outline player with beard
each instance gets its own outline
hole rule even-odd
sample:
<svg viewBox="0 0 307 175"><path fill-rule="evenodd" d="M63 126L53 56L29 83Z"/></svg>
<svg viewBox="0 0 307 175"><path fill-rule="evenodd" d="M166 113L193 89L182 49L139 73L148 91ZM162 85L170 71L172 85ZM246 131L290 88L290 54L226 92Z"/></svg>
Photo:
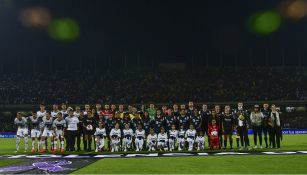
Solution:
<svg viewBox="0 0 307 175"><path fill-rule="evenodd" d="M202 121L201 120L201 116L200 116L198 111L195 107L193 113L192 112L190 116L190 120L189 124L190 122L194 127L197 132L201 131L202 130L201 125Z"/></svg>
<svg viewBox="0 0 307 175"><path fill-rule="evenodd" d="M160 132L160 128L164 126L164 119L162 115L161 114L161 110L157 110L157 113L155 119L151 121L151 125L154 129L156 134L158 134Z"/></svg>
<svg viewBox="0 0 307 175"><path fill-rule="evenodd" d="M17 115L14 121L14 124L17 125L18 129L17 128L16 139L16 151L14 152L18 152L19 150L20 138L23 137L24 139L25 147L25 151L23 152L27 152L28 144L28 128L27 123L28 123L26 118L22 116L23 115L19 112L17 112Z"/></svg>
<svg viewBox="0 0 307 175"><path fill-rule="evenodd" d="M225 111L222 117L222 130L224 137L224 149L226 149L227 145L227 140L229 140L230 144L230 149L232 149L233 144L232 133L233 135L234 123L234 118L232 114L230 113L230 109L226 107L225 106Z"/></svg>
<svg viewBox="0 0 307 175"><path fill-rule="evenodd" d="M270 135L268 125L268 119L270 118L271 114L271 112L269 108L269 104L268 103L264 103L263 106L263 108L261 112L262 112L263 116L262 125L264 137L264 139L266 146L265 148L268 148L269 145L271 145L271 141L268 146L268 135ZM270 142L270 139L269 140Z"/></svg>
<svg viewBox="0 0 307 175"><path fill-rule="evenodd" d="M32 112L32 117L31 115L28 119L30 124L31 130L32 146L31 152L35 152L35 140L37 140L37 150L39 150L40 144L40 139L39 139L41 134L39 126L40 122L37 116L37 113L36 112Z"/></svg>
<svg viewBox="0 0 307 175"><path fill-rule="evenodd" d="M201 126L203 129L203 133L207 135L206 136L208 137L208 143L210 146L210 140L208 136L209 136L208 133L209 122L210 112L208 109L208 108L207 104L203 104L202 106L202 110L200 111L201 121L202 119Z"/></svg>
<svg viewBox="0 0 307 175"><path fill-rule="evenodd" d="M177 120L178 121L178 125L183 125L184 128L182 129L187 130L188 128L189 122L189 118L186 114L185 110L183 109L181 109L180 114L180 115Z"/></svg>
<svg viewBox="0 0 307 175"><path fill-rule="evenodd" d="M171 108L170 110L169 108L167 114L164 118L165 122L165 126L166 132L170 131L173 124L176 124L176 119L172 114Z"/></svg>
<svg viewBox="0 0 307 175"><path fill-rule="evenodd" d="M56 119L57 118L57 114L60 112L58 108L58 106L59 105L55 104L51 107L53 108L51 112L51 115L53 119Z"/></svg>
<svg viewBox="0 0 307 175"><path fill-rule="evenodd" d="M245 108L244 110L244 105L242 101L239 101L237 105L237 107L234 111L235 118L237 119L239 117L239 114L245 116L243 117L247 120L249 119L249 115L247 110ZM248 147L250 146L249 141L248 135L247 134ZM237 136L237 145L239 142L239 140ZM235 120L237 121L239 120ZM240 139L240 136L239 137Z"/></svg>
<svg viewBox="0 0 307 175"><path fill-rule="evenodd" d="M88 111L88 114L84 116L83 121L82 120L83 125L84 135L83 134L84 140L83 138L84 144L84 151L92 152L91 151L92 141L94 137L94 133L96 129L97 123L95 119L96 110L95 113L92 113L92 111Z"/></svg>

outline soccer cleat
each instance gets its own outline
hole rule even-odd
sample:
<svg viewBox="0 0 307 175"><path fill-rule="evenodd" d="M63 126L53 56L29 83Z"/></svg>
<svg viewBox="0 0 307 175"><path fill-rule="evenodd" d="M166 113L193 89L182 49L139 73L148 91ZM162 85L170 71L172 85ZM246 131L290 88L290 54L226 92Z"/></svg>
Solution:
<svg viewBox="0 0 307 175"><path fill-rule="evenodd" d="M155 151L155 149L156 148L152 147L152 151Z"/></svg>
<svg viewBox="0 0 307 175"><path fill-rule="evenodd" d="M178 151L182 151L182 149L179 145L178 150Z"/></svg>
<svg viewBox="0 0 307 175"><path fill-rule="evenodd" d="M263 149L262 145L261 147L260 145L260 149Z"/></svg>
<svg viewBox="0 0 307 175"><path fill-rule="evenodd" d="M57 152L57 149L53 149L52 152Z"/></svg>
<svg viewBox="0 0 307 175"><path fill-rule="evenodd" d="M254 149L257 149L257 145L256 146L255 144Z"/></svg>
<svg viewBox="0 0 307 175"><path fill-rule="evenodd" d="M63 149L62 147L61 152L65 152L64 147Z"/></svg>
<svg viewBox="0 0 307 175"><path fill-rule="evenodd" d="M96 149L95 152L98 152L98 149Z"/></svg>
<svg viewBox="0 0 307 175"><path fill-rule="evenodd" d="M45 153L46 151L46 149L44 149L41 151Z"/></svg>
<svg viewBox="0 0 307 175"><path fill-rule="evenodd" d="M112 147L111 152L114 152L114 148L113 149Z"/></svg>
<svg viewBox="0 0 307 175"><path fill-rule="evenodd" d="M35 149L33 147L31 151L33 154L35 151Z"/></svg>
<svg viewBox="0 0 307 175"><path fill-rule="evenodd" d="M124 152L127 152L127 149L125 147Z"/></svg>
<svg viewBox="0 0 307 175"><path fill-rule="evenodd" d="M138 152L139 150L137 147L136 151Z"/></svg>

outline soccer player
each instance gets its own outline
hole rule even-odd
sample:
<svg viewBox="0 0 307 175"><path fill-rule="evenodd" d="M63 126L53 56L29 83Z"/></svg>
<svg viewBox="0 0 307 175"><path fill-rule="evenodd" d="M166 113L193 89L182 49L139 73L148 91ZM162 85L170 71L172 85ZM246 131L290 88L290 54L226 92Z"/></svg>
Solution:
<svg viewBox="0 0 307 175"><path fill-rule="evenodd" d="M178 151L180 151L184 149L185 145L185 136L186 130L185 130L183 125L178 126L180 127L179 131L178 132Z"/></svg>
<svg viewBox="0 0 307 175"><path fill-rule="evenodd" d="M62 114L64 119L68 116L67 105L64 103L62 103L61 106L61 111L60 111Z"/></svg>
<svg viewBox="0 0 307 175"><path fill-rule="evenodd" d="M58 108L58 106L59 105L55 104L51 107L53 108L51 112L51 115L54 120L57 118L57 114L60 112Z"/></svg>
<svg viewBox="0 0 307 175"><path fill-rule="evenodd" d="M85 105L84 115L87 115L87 112L90 111L91 111L90 105L88 104Z"/></svg>
<svg viewBox="0 0 307 175"><path fill-rule="evenodd" d="M262 113L261 113L259 109L259 105L254 105L254 110L250 115L250 119L253 131L254 139L254 149L258 148L257 147L257 134L259 138L260 149L261 148L262 150L262 130L261 126L262 124L262 119L264 118Z"/></svg>
<svg viewBox="0 0 307 175"><path fill-rule="evenodd" d="M202 123L201 121L202 124L201 125L203 129L203 133L206 134L207 138L208 137L208 144L211 144L209 143L210 141L210 140L208 136L208 131L209 123L210 114L211 114L209 110L208 111L208 107L207 104L203 104L202 106L202 110L200 112L201 119Z"/></svg>
<svg viewBox="0 0 307 175"><path fill-rule="evenodd" d="M60 111L57 115L57 117L53 122L53 132L54 130L53 137L53 150L51 151L55 152L57 151L57 147L58 148L60 148L61 152L64 152L64 129L67 127L66 122L63 117L63 115ZM60 141L60 147L59 147L58 146L58 141Z"/></svg>
<svg viewBox="0 0 307 175"><path fill-rule="evenodd" d="M271 113L269 108L269 104L268 103L264 103L263 106L262 112L261 110L263 116L262 125L264 137L265 145L266 143L266 147L267 149L269 145L270 144L271 146L270 139L269 140L269 144L268 143L268 135L270 136L268 123L268 119L271 117Z"/></svg>
<svg viewBox="0 0 307 175"><path fill-rule="evenodd" d="M145 135L148 135L150 131L150 122L151 122L149 117L149 113L146 111L145 110L142 117L142 121L145 132Z"/></svg>
<svg viewBox="0 0 307 175"><path fill-rule="evenodd" d="M114 128L110 131L111 149L111 152L117 151L119 150L121 135L121 130L119 128L119 123L116 123Z"/></svg>
<svg viewBox="0 0 307 175"><path fill-rule="evenodd" d="M201 131L202 130L201 126L202 120L201 122L201 117L197 109L195 107L194 109L190 116L190 123L192 123L197 132Z"/></svg>
<svg viewBox="0 0 307 175"><path fill-rule="evenodd" d="M201 151L204 150L204 144L205 140L204 139L204 135L203 131L199 131L197 137L196 136L197 151Z"/></svg>
<svg viewBox="0 0 307 175"><path fill-rule="evenodd" d="M110 109L110 106L106 104L104 107L104 110L102 110L100 115L104 117L105 121L106 120L111 117L113 117L113 113Z"/></svg>
<svg viewBox="0 0 307 175"><path fill-rule="evenodd" d="M172 114L172 110L170 109L168 109L167 114L164 118L165 123L165 127L166 131L167 132L171 130L172 125L176 123L176 119Z"/></svg>
<svg viewBox="0 0 307 175"><path fill-rule="evenodd" d="M41 131L42 131L41 140L41 145L43 145L43 149L38 151L41 152L46 152L46 147L47 147L46 143L49 137L51 139L53 135L52 124L53 126L53 120L51 116L51 113L50 112L46 112L46 116L42 118L43 123L43 127ZM52 148L53 150L53 147Z"/></svg>
<svg viewBox="0 0 307 175"><path fill-rule="evenodd" d="M124 151L125 152L126 152L128 148L129 149L131 148L132 138L134 136L133 131L130 127L131 126L127 123L126 122L125 127L123 130L123 141L122 139Z"/></svg>
<svg viewBox="0 0 307 175"><path fill-rule="evenodd" d="M155 131L157 135L160 131L160 129L164 124L164 119L161 114L161 110L157 110L157 114L154 120L152 120L151 124L155 130Z"/></svg>
<svg viewBox="0 0 307 175"><path fill-rule="evenodd" d="M150 130L150 133L147 137L147 143L148 151L155 151L156 146L157 142L157 135L152 127Z"/></svg>
<svg viewBox="0 0 307 175"><path fill-rule="evenodd" d="M35 139L37 142L37 150L39 150L40 143L40 139L39 138L41 134L39 126L39 120L37 116L37 113L36 112L32 112L32 116L29 117L29 121L31 129L32 146L31 152L35 152Z"/></svg>
<svg viewBox="0 0 307 175"><path fill-rule="evenodd" d="M153 103L152 102L149 106L149 109L148 107L147 111L149 114L149 118L152 120L154 120L156 115L156 111L155 107Z"/></svg>
<svg viewBox="0 0 307 175"><path fill-rule="evenodd" d="M176 104L174 104L173 107L172 115L177 119L180 115L179 108L178 110L178 105Z"/></svg>
<svg viewBox="0 0 307 175"><path fill-rule="evenodd" d="M171 130L169 130L169 150L171 151L175 150L175 145L177 141L178 137L178 131L176 130L176 126L177 125L173 124L172 123Z"/></svg>
<svg viewBox="0 0 307 175"><path fill-rule="evenodd" d="M82 122L83 124L83 134L84 140L83 138L84 144L84 151L92 152L91 151L92 141L95 130L97 124L94 116L96 112L94 113L91 112L93 111L88 111L87 115L85 116L84 117Z"/></svg>
<svg viewBox="0 0 307 175"><path fill-rule="evenodd" d="M145 132L142 128L142 124L140 124L139 123L138 128L135 132L135 143L137 153L138 151L142 151L144 143L145 136Z"/></svg>
<svg viewBox="0 0 307 175"><path fill-rule="evenodd" d="M194 129L194 125L192 124L190 124L189 128L186 132L185 136L187 140L188 144L188 151L192 151L193 149L196 136L196 130Z"/></svg>
<svg viewBox="0 0 307 175"><path fill-rule="evenodd" d="M220 149L220 145L219 132L219 127L216 123L216 121L217 120L213 119L212 118L211 123L208 128L208 132L210 140L210 149Z"/></svg>
<svg viewBox="0 0 307 175"><path fill-rule="evenodd" d="M139 115L134 115L133 119L132 120L132 128L135 133L136 131L137 130L139 125L142 125L142 120Z"/></svg>
<svg viewBox="0 0 307 175"><path fill-rule="evenodd" d="M107 144L108 144L108 148L111 149L111 144L110 146L111 142L110 137L110 133L115 124L115 118L114 120L113 115L110 115L110 117L109 115L105 121L105 125L106 133L108 139Z"/></svg>
<svg viewBox="0 0 307 175"><path fill-rule="evenodd" d="M230 109L226 107L225 108L224 113L222 119L222 130L224 137L224 149L226 149L227 145L227 140L229 140L230 144L230 149L232 149L233 144L232 133L233 135L234 123L234 118L232 114L230 113Z"/></svg>
<svg viewBox="0 0 307 175"><path fill-rule="evenodd" d="M188 110L187 108L186 112L187 110L186 115L189 116L193 115L194 111L194 105L193 101L189 101L188 104Z"/></svg>
<svg viewBox="0 0 307 175"><path fill-rule="evenodd" d="M106 130L105 130L103 122L99 122L98 125L98 127L94 130L96 130L94 134L95 135L96 147L95 152L102 151L104 148L104 139L106 135Z"/></svg>
<svg viewBox="0 0 307 175"><path fill-rule="evenodd" d="M158 135L157 141L158 140L157 146L160 151L162 150L167 151L168 151L167 143L168 141L168 137L166 132L165 131L164 127L161 127L161 128L160 132L161 131Z"/></svg>
<svg viewBox="0 0 307 175"><path fill-rule="evenodd" d="M188 129L189 125L188 127L189 123L189 118L186 114L185 110L183 109L181 109L180 114L180 115L177 120L179 125L183 125L183 126L185 130Z"/></svg>
<svg viewBox="0 0 307 175"><path fill-rule="evenodd" d="M70 114L71 113L70 111L74 111L73 110L72 108L67 110L69 110L69 112L69 115L75 116L74 117L78 118L79 121L77 125L77 130L76 134L77 140L77 151L81 151L81 136L83 141L83 146L85 147L86 142L85 141L84 124L83 126L84 118L85 118L84 115L86 113L82 112L78 113L80 114L79 117L74 115L74 112L72 112L72 114ZM87 111L86 116L89 115L91 115L91 111L89 111L91 110ZM86 151L85 149L84 151Z"/></svg>
<svg viewBox="0 0 307 175"><path fill-rule="evenodd" d="M25 148L25 152L27 152L28 144L28 130L27 121L25 117L24 118L20 112L17 112L17 115L14 121L14 124L17 125L18 129L17 128L16 139L16 151L14 152L18 152L19 150L20 138L22 137L24 138Z"/></svg>

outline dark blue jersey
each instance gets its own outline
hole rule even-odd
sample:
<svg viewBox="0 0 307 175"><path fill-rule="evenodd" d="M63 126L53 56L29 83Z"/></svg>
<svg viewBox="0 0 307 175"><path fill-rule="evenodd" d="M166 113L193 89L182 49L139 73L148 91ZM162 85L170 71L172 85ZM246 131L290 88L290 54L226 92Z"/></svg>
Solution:
<svg viewBox="0 0 307 175"><path fill-rule="evenodd" d="M171 125L174 124L176 124L176 120L175 117L171 116L168 116L164 117L165 124L164 128L165 126L166 131L169 131L171 129Z"/></svg>
<svg viewBox="0 0 307 175"><path fill-rule="evenodd" d="M155 133L158 133L156 134L160 133L160 129L164 124L164 119L161 115L161 117L157 118L159 117L155 117L155 119L150 122L153 124L151 124L155 131Z"/></svg>
<svg viewBox="0 0 307 175"><path fill-rule="evenodd" d="M199 115L194 116L190 117L190 123L193 124L194 128L197 130L199 130L201 127L201 116Z"/></svg>
<svg viewBox="0 0 307 175"><path fill-rule="evenodd" d="M145 134L148 135L150 130L150 118L148 117L143 117L142 119L143 127L144 131L145 129Z"/></svg>
<svg viewBox="0 0 307 175"><path fill-rule="evenodd" d="M143 125L142 124L142 120L139 118L136 118L132 119L132 130L135 131L137 130L139 124Z"/></svg>
<svg viewBox="0 0 307 175"><path fill-rule="evenodd" d="M234 124L235 124L233 115L230 114L226 115L228 114L224 114L222 118L222 125L225 131L226 130L232 130L234 126Z"/></svg>
<svg viewBox="0 0 307 175"><path fill-rule="evenodd" d="M185 130L189 127L189 117L187 116L179 116L177 120L178 120L178 125L180 125L178 126L183 125Z"/></svg>

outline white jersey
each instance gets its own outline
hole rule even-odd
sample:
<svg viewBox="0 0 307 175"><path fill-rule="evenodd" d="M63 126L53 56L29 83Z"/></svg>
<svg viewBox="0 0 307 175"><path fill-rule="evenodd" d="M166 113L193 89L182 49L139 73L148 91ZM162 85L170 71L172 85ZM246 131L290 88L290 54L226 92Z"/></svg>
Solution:
<svg viewBox="0 0 307 175"><path fill-rule="evenodd" d="M185 138L186 136L186 138L195 140L196 135L196 131L194 128L193 130L189 129L186 131Z"/></svg>
<svg viewBox="0 0 307 175"><path fill-rule="evenodd" d="M30 123L31 129L32 130L39 130L39 121L38 117L34 118L33 116L30 116L28 119Z"/></svg>
<svg viewBox="0 0 307 175"><path fill-rule="evenodd" d="M178 132L178 138L183 139L184 139L186 131L184 129L180 129Z"/></svg>
<svg viewBox="0 0 307 175"><path fill-rule="evenodd" d="M51 111L51 115L54 120L57 116L57 114L61 111L57 110L59 111Z"/></svg>
<svg viewBox="0 0 307 175"><path fill-rule="evenodd" d="M136 139L140 140L144 140L145 138L145 130L142 129L141 131L137 130L135 131L135 135Z"/></svg>
<svg viewBox="0 0 307 175"><path fill-rule="evenodd" d="M27 119L24 117L23 116L20 120L16 118L15 117L14 124L16 124L18 127L18 129L27 129L28 128L27 123Z"/></svg>
<svg viewBox="0 0 307 175"><path fill-rule="evenodd" d="M133 130L131 129L124 129L123 132L123 137L126 139L131 140L134 134L133 135Z"/></svg>
<svg viewBox="0 0 307 175"><path fill-rule="evenodd" d="M53 125L53 119L51 117L48 119L45 117L43 117L42 122L43 120L43 124L44 130L51 130Z"/></svg>
<svg viewBox="0 0 307 175"><path fill-rule="evenodd" d="M148 142L155 143L157 142L157 135L155 134L151 135L150 133L147 137L147 142L150 143Z"/></svg>
<svg viewBox="0 0 307 175"><path fill-rule="evenodd" d="M37 117L41 119L46 116L46 111L42 112L41 111L37 111Z"/></svg>
<svg viewBox="0 0 307 175"><path fill-rule="evenodd" d="M169 139L176 140L177 140L178 136L178 131L176 130L170 130L169 133Z"/></svg>
<svg viewBox="0 0 307 175"><path fill-rule="evenodd" d="M101 128L101 129L98 127L97 127L95 132L94 135L100 137L100 138L104 138L106 136L106 132L105 128Z"/></svg>
<svg viewBox="0 0 307 175"><path fill-rule="evenodd" d="M165 133L161 134L163 133L159 133L158 136L158 142L167 142L168 138L167 134Z"/></svg>
<svg viewBox="0 0 307 175"><path fill-rule="evenodd" d="M110 133L110 137L113 139L120 139L121 137L121 131L122 130L118 129L113 128Z"/></svg>
<svg viewBox="0 0 307 175"><path fill-rule="evenodd" d="M203 144L204 142L204 137L202 136L197 136L196 138L196 142L199 143Z"/></svg>
<svg viewBox="0 0 307 175"><path fill-rule="evenodd" d="M80 114L81 112L74 111L73 115L79 118L80 116Z"/></svg>

